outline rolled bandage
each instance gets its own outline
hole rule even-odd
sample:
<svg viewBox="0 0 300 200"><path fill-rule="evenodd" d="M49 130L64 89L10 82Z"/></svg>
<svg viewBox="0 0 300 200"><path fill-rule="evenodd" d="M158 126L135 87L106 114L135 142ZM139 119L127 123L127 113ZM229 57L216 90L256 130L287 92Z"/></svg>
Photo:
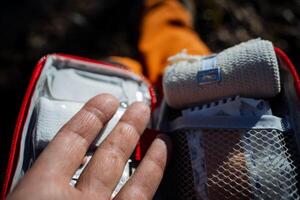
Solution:
<svg viewBox="0 0 300 200"><path fill-rule="evenodd" d="M271 42L265 40L255 39L238 45L225 50L217 54L209 56L193 56L189 55L184 52L170 58L172 64L166 68L163 80L163 88L166 101L168 105L174 108L179 109L220 99L225 97L238 95L242 97L255 98L268 98L273 97L280 92L279 68L274 48Z"/></svg>

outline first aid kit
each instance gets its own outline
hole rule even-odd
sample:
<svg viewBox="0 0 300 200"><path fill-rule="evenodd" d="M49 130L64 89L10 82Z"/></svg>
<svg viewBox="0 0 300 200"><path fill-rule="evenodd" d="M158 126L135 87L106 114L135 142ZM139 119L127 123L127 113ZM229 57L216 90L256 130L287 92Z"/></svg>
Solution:
<svg viewBox="0 0 300 200"><path fill-rule="evenodd" d="M270 41L255 39L240 44L213 55L208 56L190 55L183 51L169 58L169 64L165 71L162 82L164 98L158 105L153 87L145 78L135 74L118 64L93 60L64 54L53 54L46 56L39 61L34 71L21 107L14 134L5 179L2 189L1 200L7 196L64 124L92 97L102 93L110 93L119 99L120 104L118 110L89 148L84 164L78 169L70 181L70 185L75 185L81 173L100 144L110 133L130 104L136 101L144 102L152 108L152 117L147 129L125 167L121 178L113 194L116 195L135 170L152 140L159 131L169 135L173 142L173 153L162 182L154 199L195 199L208 200L239 199L299 199L300 176L300 79L293 64L283 51L273 46Z"/></svg>

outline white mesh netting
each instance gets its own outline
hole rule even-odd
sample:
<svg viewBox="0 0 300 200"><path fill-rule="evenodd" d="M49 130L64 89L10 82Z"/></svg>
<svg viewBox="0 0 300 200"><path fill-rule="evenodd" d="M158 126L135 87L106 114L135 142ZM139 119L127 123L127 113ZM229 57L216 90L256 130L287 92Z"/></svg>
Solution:
<svg viewBox="0 0 300 200"><path fill-rule="evenodd" d="M277 130L254 130L226 129L207 129L203 130L192 130L177 132L174 136L176 158L171 172L177 176L173 179L177 189L175 197L178 199L208 199L212 200L233 199L299 199L297 187L297 178L296 167L293 162L287 148L284 140L283 133Z"/></svg>

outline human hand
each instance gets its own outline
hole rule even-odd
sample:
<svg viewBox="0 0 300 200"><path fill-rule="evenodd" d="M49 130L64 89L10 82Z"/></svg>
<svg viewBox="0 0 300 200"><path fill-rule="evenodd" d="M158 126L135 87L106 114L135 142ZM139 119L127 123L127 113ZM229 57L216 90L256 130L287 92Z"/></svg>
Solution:
<svg viewBox="0 0 300 200"><path fill-rule="evenodd" d="M110 134L97 149L91 160L81 175L75 187L72 187L69 183L73 175L82 162L88 148L101 129L110 119L116 111L119 105L118 100L112 96L107 94L103 94L90 99L84 106L68 123L66 123L37 159L32 167L19 182L7 199L14 200L20 199L24 200L29 199L33 200L38 199L70 199L74 200L79 199L111 199L111 195L121 176L126 163L133 151L150 118L150 112L148 107L142 103L133 103L127 110L117 125ZM151 199L153 196L162 178L166 164L168 153L168 139L164 136L156 138L150 147L144 158L135 172L114 199Z"/></svg>

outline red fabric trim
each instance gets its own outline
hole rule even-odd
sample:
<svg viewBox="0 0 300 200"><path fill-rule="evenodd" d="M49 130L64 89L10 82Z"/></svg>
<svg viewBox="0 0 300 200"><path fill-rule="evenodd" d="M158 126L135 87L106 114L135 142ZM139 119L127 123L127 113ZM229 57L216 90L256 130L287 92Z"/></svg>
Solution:
<svg viewBox="0 0 300 200"><path fill-rule="evenodd" d="M285 63L287 68L290 72L294 79L294 84L296 92L300 101L300 79L298 74L294 65L285 52L280 49L281 48L275 47L274 49L277 56Z"/></svg>
<svg viewBox="0 0 300 200"><path fill-rule="evenodd" d="M136 160L140 161L145 155L148 149L153 141L156 137L156 136L160 134L160 132L156 130L152 129L146 129L141 138L139 142L139 151L137 155L139 156L137 157L136 155Z"/></svg>
<svg viewBox="0 0 300 200"><path fill-rule="evenodd" d="M149 86L149 91L151 99L151 111L153 112L156 107L157 101L157 100L154 88L150 85Z"/></svg>
<svg viewBox="0 0 300 200"><path fill-rule="evenodd" d="M9 158L7 167L0 199L4 200L7 195L9 191L8 191L11 185L13 173L15 171L18 155L18 150L19 148L21 135L30 103L31 97L32 94L43 67L47 59L47 55L46 57L41 58L37 64L34 70L24 97L17 120L13 136L12 141Z"/></svg>
<svg viewBox="0 0 300 200"><path fill-rule="evenodd" d="M140 139L135 149L135 153L134 151L135 155L135 160L137 161L141 161L142 157L141 150L141 141Z"/></svg>

